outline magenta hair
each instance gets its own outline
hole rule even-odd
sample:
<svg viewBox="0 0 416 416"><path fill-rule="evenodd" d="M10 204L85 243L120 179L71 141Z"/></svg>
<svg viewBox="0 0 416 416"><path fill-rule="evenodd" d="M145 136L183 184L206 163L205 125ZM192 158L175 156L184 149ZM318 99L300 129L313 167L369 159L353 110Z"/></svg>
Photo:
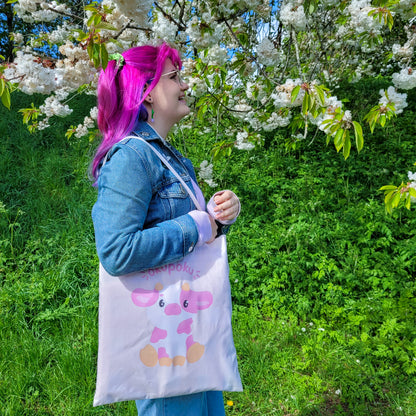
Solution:
<svg viewBox="0 0 416 416"><path fill-rule="evenodd" d="M102 135L102 141L97 150L92 165L92 174L95 181L98 176L99 166L103 158L111 147L133 131L138 121L147 121L148 114L143 102L147 96L158 82L160 78L165 60L170 59L175 67L180 69L182 64L178 51L164 43L159 46L142 46L131 48L123 53L124 66L119 68L115 60L109 61L106 69L101 71L99 78L97 91L98 103L98 127Z"/></svg>

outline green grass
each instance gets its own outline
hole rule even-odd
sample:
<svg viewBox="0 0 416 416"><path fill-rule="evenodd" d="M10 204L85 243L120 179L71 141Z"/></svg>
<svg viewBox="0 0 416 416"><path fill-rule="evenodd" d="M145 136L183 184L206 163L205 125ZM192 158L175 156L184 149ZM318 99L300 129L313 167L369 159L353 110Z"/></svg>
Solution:
<svg viewBox="0 0 416 416"><path fill-rule="evenodd" d="M415 293L416 211L399 210L389 217L385 212L379 187L390 182L401 182L414 161L415 147L413 136L414 98L410 97L410 111L394 121L394 125L367 138L365 150L359 155L355 153L346 161L318 137L310 147L305 145L290 153L285 152L282 131L267 140L267 151L259 149L249 153L234 151L230 159L218 168L220 187L231 187L241 198L243 210L228 239L234 314L234 334L244 388L244 393L224 393L228 415L278 415L283 416L330 415L416 415L415 379L416 367ZM98 269L90 211L97 195L86 175L95 145L82 140L66 141L64 134L69 125L82 122L81 99L75 113L69 120L57 120L51 129L30 136L21 124L20 115L1 108L0 177L0 332L0 397L3 415L136 415L134 402L93 408L97 343ZM205 158L212 141L203 140L196 129L186 134L188 151L196 166ZM39 98L16 95L13 101L15 108L28 106Z"/></svg>

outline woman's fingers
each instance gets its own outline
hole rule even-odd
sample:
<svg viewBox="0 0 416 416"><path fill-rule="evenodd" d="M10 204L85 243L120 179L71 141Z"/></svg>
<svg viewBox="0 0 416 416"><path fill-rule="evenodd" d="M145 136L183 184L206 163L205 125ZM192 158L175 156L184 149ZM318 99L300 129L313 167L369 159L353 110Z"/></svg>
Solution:
<svg viewBox="0 0 416 416"><path fill-rule="evenodd" d="M236 195L232 192L227 190L220 194L215 196L214 200L216 204L214 211L218 220L232 220L238 215L239 211L239 200Z"/></svg>

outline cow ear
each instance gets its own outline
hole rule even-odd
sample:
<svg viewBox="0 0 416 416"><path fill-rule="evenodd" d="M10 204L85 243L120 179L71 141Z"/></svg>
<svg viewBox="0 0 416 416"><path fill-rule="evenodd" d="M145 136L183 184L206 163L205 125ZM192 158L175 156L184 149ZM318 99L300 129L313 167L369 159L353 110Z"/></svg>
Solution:
<svg viewBox="0 0 416 416"><path fill-rule="evenodd" d="M154 290L150 290L142 289L138 288L133 291L131 295L132 300L135 305L141 307L147 307L152 305L155 304L159 297L159 292Z"/></svg>
<svg viewBox="0 0 416 416"><path fill-rule="evenodd" d="M190 291L190 287L189 283L184 283L182 286L182 290L185 291Z"/></svg>

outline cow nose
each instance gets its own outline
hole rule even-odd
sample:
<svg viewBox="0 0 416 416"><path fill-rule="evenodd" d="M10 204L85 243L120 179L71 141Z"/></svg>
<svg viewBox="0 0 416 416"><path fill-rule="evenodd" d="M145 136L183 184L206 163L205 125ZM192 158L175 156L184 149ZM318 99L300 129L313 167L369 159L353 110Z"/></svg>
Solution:
<svg viewBox="0 0 416 416"><path fill-rule="evenodd" d="M168 304L165 308L165 314L168 315L178 315L181 313L181 309L180 305L176 303L171 303L173 304Z"/></svg>

